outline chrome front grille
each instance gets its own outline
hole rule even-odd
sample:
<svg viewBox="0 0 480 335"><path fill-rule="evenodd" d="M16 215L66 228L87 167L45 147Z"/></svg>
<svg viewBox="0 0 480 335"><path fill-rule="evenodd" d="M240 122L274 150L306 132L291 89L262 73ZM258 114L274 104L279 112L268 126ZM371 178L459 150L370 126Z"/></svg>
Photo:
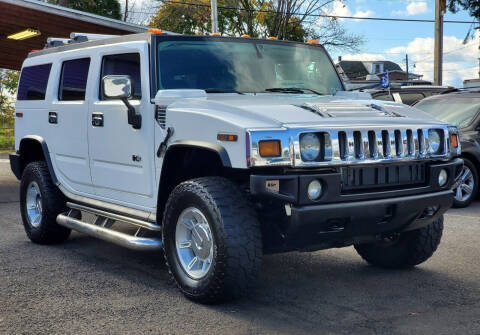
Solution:
<svg viewBox="0 0 480 335"><path fill-rule="evenodd" d="M303 167L326 166L343 166L357 164L369 164L428 159L447 159L459 154L456 148L451 153L449 130L448 125L428 126L419 125L415 127L409 126L384 127L380 126L362 127L295 128L276 130L255 130L249 131L251 139L251 161L250 166L287 166ZM315 133L321 140L321 153L316 161L306 161L302 159L300 151L300 139L306 133ZM278 157L260 157L258 150L258 142L264 139L280 139L283 154ZM435 129L440 132L441 144L439 152L432 154L429 149L429 129Z"/></svg>
<svg viewBox="0 0 480 335"><path fill-rule="evenodd" d="M393 129L391 130L353 130L334 132L330 132L332 139L332 159L339 159L345 161L368 160L399 158L421 158L427 154L428 142L428 138L424 136L424 129ZM335 152L335 138L337 139L338 147L338 153Z"/></svg>

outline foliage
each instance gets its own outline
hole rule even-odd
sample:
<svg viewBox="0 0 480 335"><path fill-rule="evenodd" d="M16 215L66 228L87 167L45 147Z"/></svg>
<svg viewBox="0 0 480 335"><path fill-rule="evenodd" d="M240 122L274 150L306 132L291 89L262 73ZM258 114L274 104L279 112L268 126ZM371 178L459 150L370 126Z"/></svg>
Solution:
<svg viewBox="0 0 480 335"><path fill-rule="evenodd" d="M18 83L19 75L18 71L0 69L0 127L9 127L13 126L14 106L14 96L15 96Z"/></svg>
<svg viewBox="0 0 480 335"><path fill-rule="evenodd" d="M273 36L278 39L298 41L304 41L311 38L319 39L321 43L328 47L347 49L353 51L357 49L363 42L363 38L357 35L349 34L337 20L320 19L314 15L325 13L334 0L218 0L218 19L219 31L222 35L233 36L239 36L246 34L252 37L268 37ZM211 30L210 7L210 0L177 0L173 2L160 0L159 10L150 22L150 26L184 34L209 34Z"/></svg>
<svg viewBox="0 0 480 335"><path fill-rule="evenodd" d="M69 8L86 12L115 19L121 19L121 9L120 4L118 0L54 0L47 0L47 2L59 5L63 5Z"/></svg>
<svg viewBox="0 0 480 335"><path fill-rule="evenodd" d="M463 9L469 11L470 15L478 19L480 19L480 1L478 0L448 0L447 6L450 11L454 13L456 13L459 9Z"/></svg>

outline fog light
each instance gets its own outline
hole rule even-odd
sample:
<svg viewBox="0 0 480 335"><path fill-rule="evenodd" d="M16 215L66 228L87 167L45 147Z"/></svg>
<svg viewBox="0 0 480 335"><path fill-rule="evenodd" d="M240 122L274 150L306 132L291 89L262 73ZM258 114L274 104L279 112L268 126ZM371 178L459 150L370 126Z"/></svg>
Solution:
<svg viewBox="0 0 480 335"><path fill-rule="evenodd" d="M322 192L322 186L321 182L317 180L314 180L309 183L307 192L310 200L316 200L321 196Z"/></svg>
<svg viewBox="0 0 480 335"><path fill-rule="evenodd" d="M444 169L442 169L439 174L438 179L438 183L440 187L442 187L447 183L448 179L448 174L446 170Z"/></svg>

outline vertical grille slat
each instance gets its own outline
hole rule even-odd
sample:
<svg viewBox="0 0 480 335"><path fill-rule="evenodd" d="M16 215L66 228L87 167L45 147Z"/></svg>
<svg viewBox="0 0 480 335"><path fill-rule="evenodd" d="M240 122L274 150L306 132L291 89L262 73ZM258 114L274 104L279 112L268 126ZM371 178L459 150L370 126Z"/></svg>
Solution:
<svg viewBox="0 0 480 335"><path fill-rule="evenodd" d="M349 160L355 160L355 150L354 135L353 131L348 131L346 132L347 136L347 146L346 159Z"/></svg>
<svg viewBox="0 0 480 335"><path fill-rule="evenodd" d="M419 157L420 153L419 143L418 132L419 131L412 130L413 142L413 150L414 150L412 155L415 157Z"/></svg>
<svg viewBox="0 0 480 335"><path fill-rule="evenodd" d="M381 159L382 158L384 157L384 144L382 136L382 131L377 131L375 132L376 136L376 140L377 144L376 143L377 153L377 158Z"/></svg>
<svg viewBox="0 0 480 335"><path fill-rule="evenodd" d="M370 148L368 131L362 131L361 134L363 144L362 147L362 153L363 159L370 159L371 157L371 152Z"/></svg>
<svg viewBox="0 0 480 335"><path fill-rule="evenodd" d="M390 157L396 157L397 154L396 141L395 131L393 130L392 130L388 132L389 136L389 153Z"/></svg>
<svg viewBox="0 0 480 335"><path fill-rule="evenodd" d="M407 130L402 130L401 133L401 145L402 151L401 156L406 157L410 156L409 155L409 148L408 143Z"/></svg>

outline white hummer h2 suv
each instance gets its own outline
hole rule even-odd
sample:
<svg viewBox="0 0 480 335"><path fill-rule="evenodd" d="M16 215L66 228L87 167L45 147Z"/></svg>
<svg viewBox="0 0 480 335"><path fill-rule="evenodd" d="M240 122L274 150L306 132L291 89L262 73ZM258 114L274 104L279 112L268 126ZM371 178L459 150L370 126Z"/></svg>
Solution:
<svg viewBox="0 0 480 335"><path fill-rule="evenodd" d="M54 40L43 50L29 54L23 65L18 90L15 133L16 153L10 156L12 170L21 183L21 215L27 235L35 243L48 244L66 241L72 229L134 250L163 250L168 267L180 290L192 300L209 303L236 297L249 291L258 276L263 254L292 251L309 251L353 245L360 255L372 265L393 268L411 267L424 262L434 253L441 239L444 213L452 204L455 184L462 167L457 129L405 105L373 100L367 94L347 92L324 48L319 44L213 36L187 36L159 32L104 38L78 35L69 43Z"/></svg>

